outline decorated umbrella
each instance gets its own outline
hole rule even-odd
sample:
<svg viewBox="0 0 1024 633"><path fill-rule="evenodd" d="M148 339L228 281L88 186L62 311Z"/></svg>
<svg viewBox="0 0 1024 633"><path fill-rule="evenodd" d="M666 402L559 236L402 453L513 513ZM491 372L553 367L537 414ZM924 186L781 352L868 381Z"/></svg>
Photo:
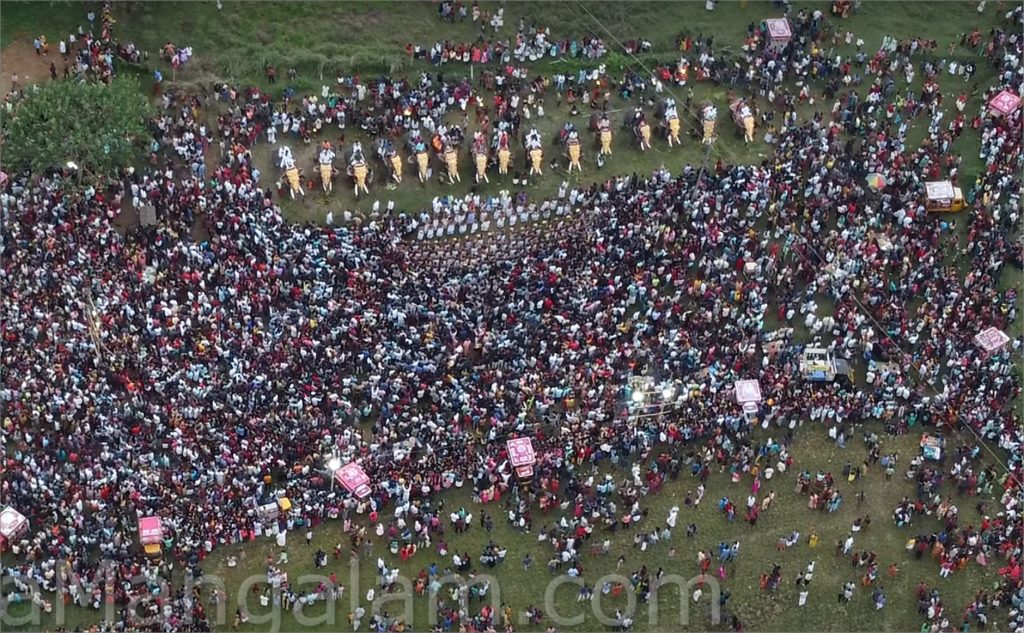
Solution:
<svg viewBox="0 0 1024 633"><path fill-rule="evenodd" d="M355 462L351 462L335 471L334 476L337 481L347 490L355 496L361 499L370 495L372 491L370 478L361 465Z"/></svg>
<svg viewBox="0 0 1024 633"><path fill-rule="evenodd" d="M762 401L762 395L759 383L757 379L751 380L738 380L735 384L735 393L737 402L741 404L748 403L757 403Z"/></svg>
<svg viewBox="0 0 1024 633"><path fill-rule="evenodd" d="M1010 340L1009 336L999 328L992 326L978 333L974 338L975 344L983 349L986 354L990 354L997 351L1007 344Z"/></svg>
<svg viewBox="0 0 1024 633"><path fill-rule="evenodd" d="M768 34L771 40L772 45L777 48L783 48L789 41L792 37L792 33L789 21L785 18L770 18L765 20Z"/></svg>
<svg viewBox="0 0 1024 633"><path fill-rule="evenodd" d="M1003 90L990 100L989 105L990 111L994 114L1006 116L1013 113L1021 104L1021 97L1007 90Z"/></svg>
<svg viewBox="0 0 1024 633"><path fill-rule="evenodd" d="M18 511L11 507L7 507L0 511L0 552L5 551L10 544L18 539L28 531L29 525L28 519Z"/></svg>
<svg viewBox="0 0 1024 633"><path fill-rule="evenodd" d="M871 173L866 177L866 181L869 187L877 191L883 189L887 183L885 179L881 174L877 173Z"/></svg>
<svg viewBox="0 0 1024 633"><path fill-rule="evenodd" d="M524 478L532 477L533 473L533 466L536 462L536 457L531 438L514 438L508 440L506 444L509 460L519 477Z"/></svg>

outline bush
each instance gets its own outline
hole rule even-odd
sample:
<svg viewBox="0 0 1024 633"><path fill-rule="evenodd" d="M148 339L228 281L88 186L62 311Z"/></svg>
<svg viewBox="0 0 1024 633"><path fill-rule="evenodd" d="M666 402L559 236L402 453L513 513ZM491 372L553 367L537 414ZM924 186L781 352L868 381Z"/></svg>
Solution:
<svg viewBox="0 0 1024 633"><path fill-rule="evenodd" d="M8 167L39 172L73 162L79 166L81 176L87 179L130 165L140 158L147 131L147 122L152 110L136 79L118 77L110 84L63 81L46 82L20 102L2 125L5 142L3 161Z"/></svg>

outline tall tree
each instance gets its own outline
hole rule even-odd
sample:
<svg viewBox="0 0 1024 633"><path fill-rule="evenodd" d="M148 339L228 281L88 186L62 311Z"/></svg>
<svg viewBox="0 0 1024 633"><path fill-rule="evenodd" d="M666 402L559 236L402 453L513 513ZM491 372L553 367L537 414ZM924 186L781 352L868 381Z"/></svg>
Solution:
<svg viewBox="0 0 1024 633"><path fill-rule="evenodd" d="M90 179L132 164L139 158L147 135L147 120L151 114L151 107L135 78L117 77L110 84L63 81L46 82L27 95L3 121L4 146L2 156L5 166L15 169L28 169L37 172L74 162L84 178Z"/></svg>

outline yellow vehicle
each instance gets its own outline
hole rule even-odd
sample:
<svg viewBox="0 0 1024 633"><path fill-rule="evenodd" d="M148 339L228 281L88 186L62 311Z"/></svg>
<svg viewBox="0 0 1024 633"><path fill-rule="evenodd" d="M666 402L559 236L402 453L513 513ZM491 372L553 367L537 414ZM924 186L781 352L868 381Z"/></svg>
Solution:
<svg viewBox="0 0 1024 633"><path fill-rule="evenodd" d="M926 195L926 211L940 213L944 212L951 213L962 211L965 206L964 196L960 187L956 187L949 181L931 181L925 183Z"/></svg>

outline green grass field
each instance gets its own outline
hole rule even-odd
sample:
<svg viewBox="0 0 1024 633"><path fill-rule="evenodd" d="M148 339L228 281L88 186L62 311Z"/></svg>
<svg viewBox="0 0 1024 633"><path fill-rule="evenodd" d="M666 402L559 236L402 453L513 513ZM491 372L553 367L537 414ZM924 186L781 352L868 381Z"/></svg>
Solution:
<svg viewBox="0 0 1024 633"><path fill-rule="evenodd" d="M909 559L903 545L913 534L940 529L934 518L918 518L912 528L895 529L889 516L895 504L915 489L900 473L888 482L876 468L863 481L838 485L847 499L838 513L813 512L793 490L795 472L804 469L839 472L846 461L859 464L865 454L857 437L844 452L829 442L822 431L809 423L797 431L794 471L770 481L780 499L753 530L741 521L728 525L714 504L723 495L745 500L750 481L734 485L723 472L712 475L704 503L696 510L683 509L671 543L678 555L669 560L665 543L640 554L627 536L616 537L612 555L586 560L586 580L614 571L619 554L627 556L621 572L627 575L644 564L686 576L696 574L696 550L739 539L742 553L722 586L733 594L726 610L739 616L750 630L777 631L808 630L917 631L921 624L911 590L922 580L940 588L953 625L975 590L991 586L994 572L974 566L941 581L935 561ZM250 3L225 2L221 11L211 2L117 3L119 38L135 41L153 54L148 65L158 66L156 51L168 40L195 48L195 60L172 81L188 88L223 81L267 87L262 70L266 62L300 71L295 85L299 93L317 90L339 72L406 74L439 69L407 60L403 50L407 41L429 46L439 39L471 40L478 34L471 22L451 25L438 22L434 2ZM705 12L703 2L568 2L508 2L503 37L513 36L520 15L551 26L554 37L602 36L614 51L614 39L646 38L655 43L651 57L672 61L675 36L681 33L713 33L719 46L739 47L749 22L781 14L770 2L722 2L716 12ZM873 52L884 35L935 38L940 51L976 24L985 30L997 23L1001 10L993 5L980 17L973 1L936 4L912 2L869 3L850 20L832 20L835 29L850 30ZM496 526L492 536L475 525L466 535L447 535L451 546L476 558L489 537L509 548L509 559L494 573L500 580L501 599L519 613L530 604L540 604L549 575L544 565L551 548L507 526L500 508L473 506L464 492L444 496L447 507L493 512ZM330 195L308 190L306 200L284 203L290 218L321 223L329 210L367 209L373 200L394 200L400 209L418 211L436 195L467 193L472 181L464 155L461 185L420 187L409 172L402 187L388 192L378 183L366 199L356 200L342 178ZM0 6L0 44L5 48L43 32L53 41L85 22L85 11L97 3L3 2ZM614 155L601 172L593 164L593 150L585 152L583 184L615 174L646 173L663 164L673 171L705 160L704 147L687 137L682 148L669 149L660 138L645 155L630 146L625 134L617 133ZM863 571L834 555L834 541L845 537L854 519L869 513L872 527L857 537L856 548L878 552L890 605L878 612L870 605L870 590L859 586L852 605L837 605L836 594L844 581L858 582ZM224 561L239 549L217 549L202 567L224 578L230 594L227 620L216 628L230 629L238 583L251 574L262 575L264 557L277 551L272 541L264 540L246 548L243 563L231 570ZM651 624L643 607L635 618L638 630L720 630L709 621L707 594L699 605L690 604L690 624L681 626L678 596L671 590L661 597L659 622ZM313 574L312 554L320 546L330 554L335 544L348 542L337 521L318 527L312 547L307 548L299 531L290 535L290 575ZM719 141L711 148L710 161L759 162L771 149L761 141L745 146L727 116L722 116ZM351 597L360 597L374 584L376 556L396 564L384 541L374 538L373 552L359 561L359 596L348 595L337 605L335 622L307 628L326 631L345 630ZM651 525L658 525L697 483L685 475L648 501ZM811 558L819 562L807 606L799 609L793 578ZM795 529L819 534L821 544L812 551L805 541L791 551L776 551L777 539ZM548 141L569 116L567 106L556 107L549 95L546 116L538 125ZM783 587L776 595L759 592L756 579L777 561L785 570ZM967 131L952 149L965 155L965 176L977 171L977 135ZM883 439L883 450L899 450L902 467L917 453L916 436ZM694 101L712 100L726 114L727 88L693 83ZM563 617L583 612L572 587L563 587L556 600ZM529 189L533 199L551 195L565 175L549 173ZM400 567L408 578L439 558L425 550ZM95 612L70 609L64 627L86 627L98 620ZM266 183L277 177L265 142L255 150ZM323 575L335 571L354 595L346 561L331 561ZM413 629L426 630L426 598L416 597ZM537 73L555 73L576 63L544 60L533 67ZM588 610L583 624L566 628L583 631L607 630ZM964 519L978 523L973 499L957 499ZM275 627L283 632L300 628L293 615L284 613ZM493 173L483 192L512 187ZM469 74L468 66L450 65L442 69L446 76ZM518 562L527 550L538 560L527 573ZM697 522L699 537L687 541L683 525ZM610 67L633 62L617 52L607 60ZM900 565L900 574L892 580L883 571L891 562ZM58 623L51 618L26 630L53 629ZM941 85L954 95L962 89L949 77ZM301 163L313 152L292 142ZM796 3L795 7L812 6L828 12L828 3ZM626 601L604 600L608 614ZM249 625L242 630L267 630L273 623ZM325 611L321 604L305 611L310 618ZM855 494L865 490L865 506L857 507ZM919 126L911 134L915 143L925 135ZM13 606L11 616L24 615L25 607ZM686 89L672 88L682 104ZM614 109L633 106L615 98ZM684 119L684 132L694 127L692 119ZM966 111L975 112L979 104L972 99ZM807 106L800 114L808 117L816 108ZM992 77L979 72L982 87ZM557 512L536 522L556 521ZM491 11L498 3L486 1L481 4ZM584 128L585 114L576 123Z"/></svg>

